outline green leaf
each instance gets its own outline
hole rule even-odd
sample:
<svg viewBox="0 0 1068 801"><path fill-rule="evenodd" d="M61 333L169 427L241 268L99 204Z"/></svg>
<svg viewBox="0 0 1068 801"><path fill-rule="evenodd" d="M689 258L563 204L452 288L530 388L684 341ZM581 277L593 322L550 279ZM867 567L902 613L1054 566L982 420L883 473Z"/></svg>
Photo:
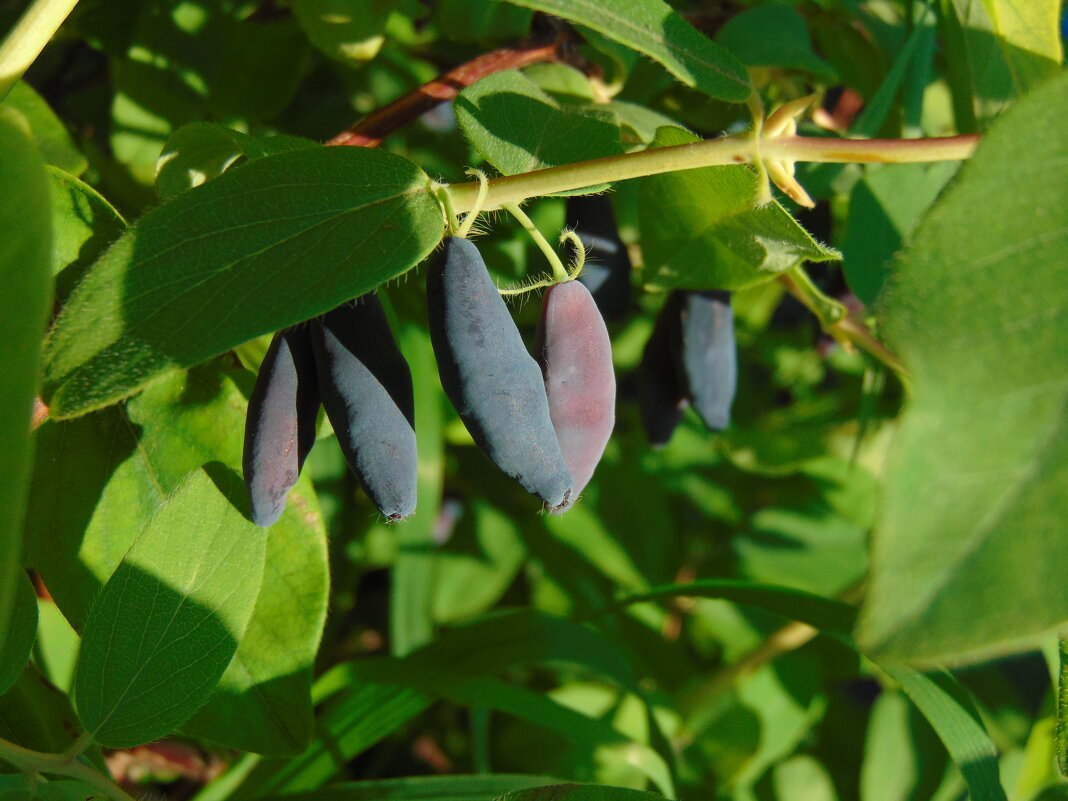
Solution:
<svg viewBox="0 0 1068 801"><path fill-rule="evenodd" d="M748 67L773 67L805 70L825 81L834 82L838 77L834 68L813 51L805 20L794 7L769 4L746 9L731 17L716 34L715 41L734 54ZM769 36L768 31L774 31L775 36Z"/></svg>
<svg viewBox="0 0 1068 801"><path fill-rule="evenodd" d="M869 717L860 777L860 801L905 801L909 799L932 798L946 770L946 758L932 729L920 718L920 714L903 693L884 690L875 701Z"/></svg>
<svg viewBox="0 0 1068 801"><path fill-rule="evenodd" d="M315 142L297 137L281 136L255 137L218 124L196 122L186 125L176 131L167 139L156 165L156 187L161 200L165 201L217 177L244 159L257 159L269 155L317 147Z"/></svg>
<svg viewBox="0 0 1068 801"><path fill-rule="evenodd" d="M415 776L400 778L352 782L339 782L310 792L267 796L265 801L406 801L420 799L428 799L432 801L491 801L504 793L514 790L548 785L555 780L545 777L516 774L485 774L478 775Z"/></svg>
<svg viewBox="0 0 1068 801"><path fill-rule="evenodd" d="M219 462L240 470L246 400L237 384L250 385L252 376L222 359L159 381L131 401L72 421L47 421L38 432L38 455L27 521L29 561L43 576L61 609L77 628L82 628L91 603L158 504L181 483L187 473L204 463ZM294 489L283 517L268 531L268 563L251 622L234 658L205 709L187 725L195 729L218 708L230 711L228 719L216 721L211 739L238 747L273 753L292 750L308 739L311 715L310 672L324 623L328 575L325 536L312 487L305 476Z"/></svg>
<svg viewBox="0 0 1068 801"><path fill-rule="evenodd" d="M0 385L0 500L0 632L10 626L16 603L16 589L21 573L20 538L14 534L21 530L32 463L30 424L38 377L42 334L48 318L51 288L50 254L51 240L51 216L47 181L43 161L27 134L26 121L17 111L0 106L0 151L3 168L0 172L0 219L11 221L0 241L0 285L3 289L4 309L0 316L0 361L5 375Z"/></svg>
<svg viewBox="0 0 1068 801"><path fill-rule="evenodd" d="M959 162L938 162L933 164L879 165L866 167L864 179L855 185L850 196L849 221L842 247L844 274L851 290L865 304L872 305L891 273L890 268L892 259L903 246L924 214L959 168Z"/></svg>
<svg viewBox="0 0 1068 801"><path fill-rule="evenodd" d="M645 55L658 62L680 81L713 97L735 102L745 102L751 89L744 66L731 54L699 32L661 0L507 0L518 5L557 16L586 27Z"/></svg>
<svg viewBox="0 0 1068 801"><path fill-rule="evenodd" d="M32 584L26 575L16 573L14 580L14 588L13 607L6 625L0 629L0 695L7 691L15 681L26 665L34 642L38 620L37 600Z"/></svg>
<svg viewBox="0 0 1068 801"><path fill-rule="evenodd" d="M639 213L642 247L645 260L644 282L653 288L726 289L736 290L764 282L804 261L829 261L839 258L837 253L814 240L777 202L758 208L753 206L757 191L757 177L746 166L719 166L640 178ZM699 141L694 135L674 127L659 130L655 146L668 146Z"/></svg>
<svg viewBox="0 0 1068 801"><path fill-rule="evenodd" d="M857 637L864 651L917 663L971 662L1019 649L1068 619L1068 550L1059 534L1068 508L1068 385L1059 378L1068 373L1068 326L1065 322L1063 255L1068 249L1068 212L1063 189L1068 181L1068 147L1062 133L1068 122L1068 78L1062 76L1026 98L993 125L973 159L916 231L912 248L900 259L880 310L888 338L911 371L914 390L890 453L880 521L873 542L871 582Z"/></svg>
<svg viewBox="0 0 1068 801"><path fill-rule="evenodd" d="M528 34L533 14L529 9L514 6L494 0L441 0L434 5L435 18L447 40L469 43L481 43L495 41L520 39Z"/></svg>
<svg viewBox="0 0 1068 801"><path fill-rule="evenodd" d="M373 58L378 52L384 40L383 35L388 17L398 4L397 0L296 0L291 5L294 16L314 46L321 52L335 60L356 66Z"/></svg>
<svg viewBox="0 0 1068 801"><path fill-rule="evenodd" d="M610 787L602 785L584 785L569 783L511 792L499 797L496 801L663 801L664 796L653 793L617 787Z"/></svg>
<svg viewBox="0 0 1068 801"><path fill-rule="evenodd" d="M55 417L71 417L105 406L133 393L158 376L202 361L254 337L309 318L370 290L418 263L439 241L442 231L441 211L428 190L429 178L410 161L378 150L362 148L320 148L268 156L181 195L148 213L88 271L56 322L46 350L44 375L49 404Z"/></svg>
<svg viewBox="0 0 1068 801"><path fill-rule="evenodd" d="M612 113L598 108L562 104L519 72L512 70L489 75L463 91L454 102L457 119L466 137L484 158L504 175L511 175L574 162L623 153L618 122Z"/></svg>
<svg viewBox="0 0 1068 801"><path fill-rule="evenodd" d="M63 753L81 732L82 728L71 706L69 697L51 684L32 663L26 666L13 685L0 698L0 737L26 748L47 753Z"/></svg>
<svg viewBox="0 0 1068 801"><path fill-rule="evenodd" d="M990 738L980 717L966 691L947 671L926 676L906 667L882 662L876 664L895 680L932 725L968 785L969 797L974 801L1005 801L1006 797L1000 781L996 748Z"/></svg>
<svg viewBox="0 0 1068 801"><path fill-rule="evenodd" d="M94 189L74 176L55 167L47 167L52 211L53 242L52 253L52 270L56 278L55 296L57 302L63 303L90 263L96 260L106 247L125 231L126 223L116 209Z"/></svg>
<svg viewBox="0 0 1068 801"><path fill-rule="evenodd" d="M444 478L443 399L438 389L437 364L428 332L422 325L407 323L401 331L400 344L412 373L416 407L420 410L415 419L419 477L416 513L397 529L398 553L391 573L390 614L391 649L395 655L403 655L429 642L433 636L433 606L439 560L434 541L434 532L439 523Z"/></svg>
<svg viewBox="0 0 1068 801"><path fill-rule="evenodd" d="M1064 56L1059 21L1061 4L1056 0L984 0L978 3L967 0L943 0L944 13L955 15L953 22L957 35L949 37L947 58L957 61L961 68L957 73L959 83L954 90L976 106L981 119L997 112L1008 101L1037 87L1060 71Z"/></svg>
<svg viewBox="0 0 1068 801"><path fill-rule="evenodd" d="M80 645L80 638L63 615L53 600L38 599L37 603L38 611L38 628L33 650L33 661L52 684L62 691L69 693L72 686L73 674Z"/></svg>
<svg viewBox="0 0 1068 801"><path fill-rule="evenodd" d="M45 163L78 176L86 170L88 163L75 144L71 135L64 124L56 115L45 100L27 83L21 81L15 84L3 101L0 108L10 108L19 112L29 125L30 135L37 146Z"/></svg>
<svg viewBox="0 0 1068 801"><path fill-rule="evenodd" d="M183 732L235 748L261 754L293 754L302 752L311 740L313 723L310 696L312 670L326 616L328 602L329 578L325 531L314 494L303 487L304 493L293 495L281 519L268 532L263 580L251 619L233 659L206 703L183 727Z"/></svg>
<svg viewBox="0 0 1068 801"><path fill-rule="evenodd" d="M96 743L117 749L148 742L176 729L204 703L228 666L248 625L262 581L266 535L239 512L213 481L222 481L228 493L234 478L228 472L213 479L205 470L197 470L171 495L144 529L94 603L86 623L81 652L75 674L75 697L79 716Z"/></svg>

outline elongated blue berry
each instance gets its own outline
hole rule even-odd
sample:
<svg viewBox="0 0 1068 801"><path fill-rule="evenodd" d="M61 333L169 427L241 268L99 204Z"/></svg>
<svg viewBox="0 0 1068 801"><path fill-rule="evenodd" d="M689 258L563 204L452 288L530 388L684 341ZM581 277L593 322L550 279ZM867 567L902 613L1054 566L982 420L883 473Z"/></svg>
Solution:
<svg viewBox="0 0 1068 801"><path fill-rule="evenodd" d="M686 392L693 408L710 429L723 430L729 425L731 407L737 386L737 361L732 310L730 304L730 293L723 291L689 291L681 292L680 319L680 355L682 371L686 382Z"/></svg>
<svg viewBox="0 0 1068 801"><path fill-rule="evenodd" d="M415 512L417 489L417 452L414 425L414 396L410 370L394 339L380 301L375 294L368 294L354 301L341 305L318 320L311 331L322 401L346 458L368 496L386 518L396 521Z"/></svg>
<svg viewBox="0 0 1068 801"><path fill-rule="evenodd" d="M568 197L566 203L566 225L574 230L587 248L587 261L578 279L588 288L605 319L618 320L626 316L630 306L632 265L625 245L619 237L611 200L607 194Z"/></svg>
<svg viewBox="0 0 1068 801"><path fill-rule="evenodd" d="M443 387L474 440L500 469L517 480L523 487L553 509L569 501L573 485L553 428L541 368L528 352L504 302L496 288L474 243L449 236L430 264L427 280L429 328Z"/></svg>
<svg viewBox="0 0 1068 801"><path fill-rule="evenodd" d="M551 418L565 463L574 481L572 504L592 476L614 429L616 388L610 339L602 316L589 290L577 280L551 286L545 291L536 339L535 353L542 368Z"/></svg>
<svg viewBox="0 0 1068 801"><path fill-rule="evenodd" d="M252 522L264 527L272 525L282 514L288 492L295 484L306 457L314 443L316 419L320 402L311 343L307 326L280 331L274 337L263 361L248 405L243 452L243 470L250 501Z"/></svg>

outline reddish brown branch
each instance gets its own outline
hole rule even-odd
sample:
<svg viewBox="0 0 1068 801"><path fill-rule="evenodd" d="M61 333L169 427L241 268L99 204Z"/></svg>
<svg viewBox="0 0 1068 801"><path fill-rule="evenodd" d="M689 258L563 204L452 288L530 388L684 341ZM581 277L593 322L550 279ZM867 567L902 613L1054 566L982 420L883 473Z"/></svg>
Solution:
<svg viewBox="0 0 1068 801"><path fill-rule="evenodd" d="M495 72L523 67L534 63L560 60L560 39L550 44L503 48L486 53L449 71L389 104L376 110L330 140L325 144L370 147L376 146L387 136L443 102L451 100L463 89L480 79Z"/></svg>

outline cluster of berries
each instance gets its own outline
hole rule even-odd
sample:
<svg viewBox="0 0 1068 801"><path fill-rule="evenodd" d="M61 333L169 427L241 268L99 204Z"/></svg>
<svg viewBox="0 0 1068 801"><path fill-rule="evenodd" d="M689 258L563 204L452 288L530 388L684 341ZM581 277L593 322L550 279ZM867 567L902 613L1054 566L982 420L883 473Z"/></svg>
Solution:
<svg viewBox="0 0 1068 801"><path fill-rule="evenodd" d="M614 428L616 386L609 335L602 314L614 319L626 314L630 301L630 261L616 231L610 203L604 195L568 199L568 219L592 256L581 277L545 289L532 358L475 244L464 238L448 236L431 260L426 282L429 327L442 385L475 442L499 468L556 513L570 508L590 479ZM313 443L319 405L325 408L348 462L371 500L388 520L400 520L416 510L417 469L412 378L377 297L372 292L306 324L279 332L268 349L249 402L243 463L254 523L267 527L278 519ZM725 428L734 391L735 355L729 299L724 293L673 292L661 313L645 351L639 377L643 423L653 445L665 445L688 402L711 428Z"/></svg>

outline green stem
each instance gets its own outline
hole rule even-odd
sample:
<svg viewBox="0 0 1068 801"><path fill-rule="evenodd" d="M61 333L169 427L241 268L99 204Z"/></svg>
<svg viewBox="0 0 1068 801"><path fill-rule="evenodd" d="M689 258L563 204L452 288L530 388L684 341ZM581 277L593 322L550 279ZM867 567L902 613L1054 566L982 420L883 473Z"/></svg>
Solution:
<svg viewBox="0 0 1068 801"><path fill-rule="evenodd" d="M687 144L653 149L559 166L522 174L489 180L485 210L502 208L507 203L518 203L531 198L651 175L710 166L751 163L763 159L840 163L856 162L873 163L907 163L966 159L973 154L978 141L976 135L904 140L861 140L790 136L761 138L758 142L749 132ZM449 186L449 192L457 214L474 208L479 189L479 181Z"/></svg>
<svg viewBox="0 0 1068 801"><path fill-rule="evenodd" d="M847 315L847 310L843 304L823 293L814 283L802 267L798 265L791 269L786 274L795 284L802 294L797 296L820 320L822 326L826 331L832 328Z"/></svg>
<svg viewBox="0 0 1068 801"><path fill-rule="evenodd" d="M554 282L562 282L568 279L567 272L554 248L548 242L530 219L522 210L517 203L507 202L502 204L503 208L515 217L520 224L531 237L546 257L552 268Z"/></svg>
<svg viewBox="0 0 1068 801"><path fill-rule="evenodd" d="M820 321L822 328L837 340L847 342L863 349L895 372L907 384L908 373L902 362L860 321L850 316L842 304L826 295L814 285L805 271L799 266L779 275L779 279L791 294L809 309Z"/></svg>
<svg viewBox="0 0 1068 801"><path fill-rule="evenodd" d="M5 38L0 47L0 101L4 98L38 56L66 18L79 0L34 0Z"/></svg>
<svg viewBox="0 0 1068 801"><path fill-rule="evenodd" d="M0 738L0 757L29 775L42 774L62 775L81 781L97 789L115 801L135 801L135 799L124 791L114 782L96 770L78 761L77 757L89 742L88 737L84 736L76 741L75 745L64 754L55 754L33 751Z"/></svg>

